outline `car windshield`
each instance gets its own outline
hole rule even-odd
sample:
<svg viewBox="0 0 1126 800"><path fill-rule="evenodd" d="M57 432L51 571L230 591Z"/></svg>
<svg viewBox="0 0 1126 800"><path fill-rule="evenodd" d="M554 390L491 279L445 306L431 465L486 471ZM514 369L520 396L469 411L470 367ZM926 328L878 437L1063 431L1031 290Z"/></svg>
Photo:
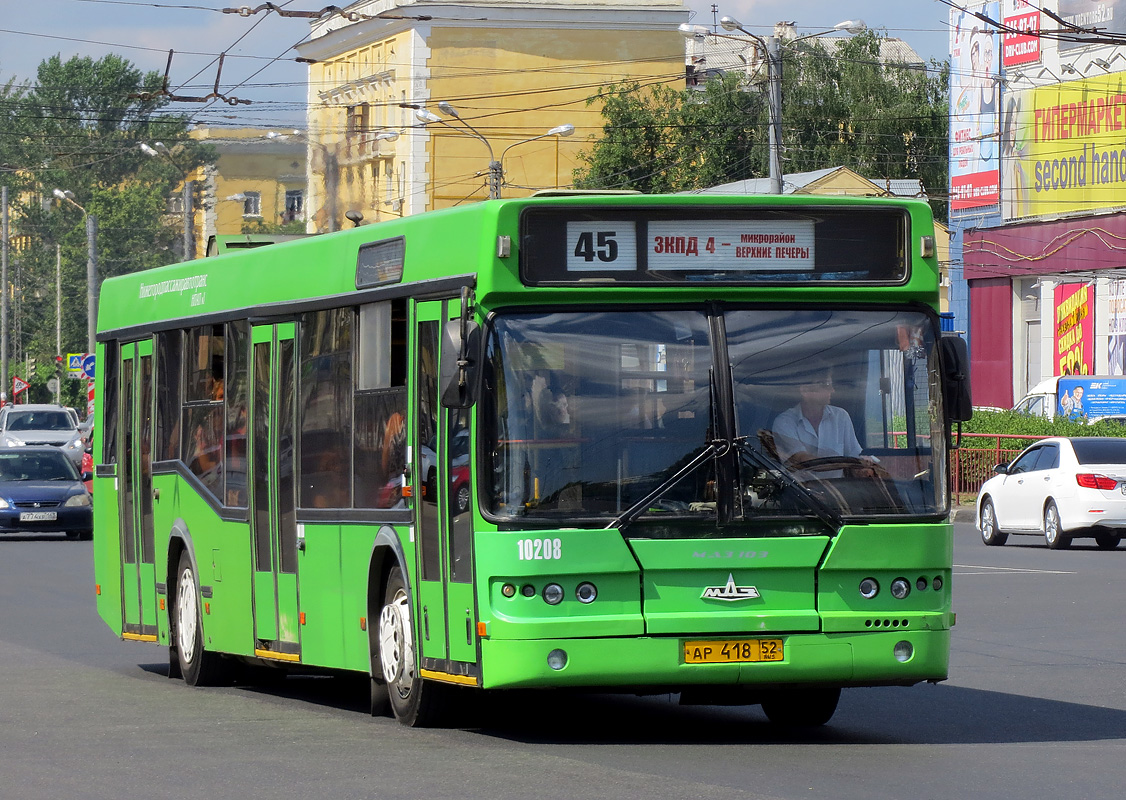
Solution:
<svg viewBox="0 0 1126 800"><path fill-rule="evenodd" d="M60 452L38 452L34 453L6 450L0 452L0 481L57 481L61 480L76 481L80 479L72 463Z"/></svg>
<svg viewBox="0 0 1126 800"><path fill-rule="evenodd" d="M1083 464L1126 464L1126 439L1077 438L1072 440L1072 444L1078 463Z"/></svg>
<svg viewBox="0 0 1126 800"><path fill-rule="evenodd" d="M516 313L495 315L488 335L482 413L487 507L496 518L611 525L676 516L710 522L772 517L817 517L833 525L845 517L942 514L946 501L945 448L933 323L918 311L819 311L757 308L710 314L702 309ZM731 382L716 380L715 359L722 358ZM817 429L807 419L821 415Z"/></svg>
<svg viewBox="0 0 1126 800"><path fill-rule="evenodd" d="M13 431L45 430L54 431L74 431L76 427L69 416L65 411L43 410L35 411L16 411L9 414L6 430Z"/></svg>

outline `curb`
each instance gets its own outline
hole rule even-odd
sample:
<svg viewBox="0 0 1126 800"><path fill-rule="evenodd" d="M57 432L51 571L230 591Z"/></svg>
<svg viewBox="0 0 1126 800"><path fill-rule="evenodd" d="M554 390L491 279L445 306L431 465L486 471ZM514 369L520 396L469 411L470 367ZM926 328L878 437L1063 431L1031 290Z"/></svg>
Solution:
<svg viewBox="0 0 1126 800"><path fill-rule="evenodd" d="M976 509L973 504L968 506L956 506L952 509L950 517L952 522L959 522L974 523L976 520Z"/></svg>

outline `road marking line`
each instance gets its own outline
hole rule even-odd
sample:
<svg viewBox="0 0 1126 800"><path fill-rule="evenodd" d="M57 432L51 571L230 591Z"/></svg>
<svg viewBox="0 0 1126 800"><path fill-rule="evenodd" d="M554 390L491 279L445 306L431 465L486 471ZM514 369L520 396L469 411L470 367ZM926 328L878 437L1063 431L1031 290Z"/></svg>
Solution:
<svg viewBox="0 0 1126 800"><path fill-rule="evenodd" d="M981 572L975 572L971 573L961 572L955 574L988 574L992 572L1002 572L1021 573L1028 574L1032 573L1039 574L1077 574L1077 571L1050 570L1029 568L1020 568L984 565L974 565L956 564L952 566L957 570L981 570Z"/></svg>

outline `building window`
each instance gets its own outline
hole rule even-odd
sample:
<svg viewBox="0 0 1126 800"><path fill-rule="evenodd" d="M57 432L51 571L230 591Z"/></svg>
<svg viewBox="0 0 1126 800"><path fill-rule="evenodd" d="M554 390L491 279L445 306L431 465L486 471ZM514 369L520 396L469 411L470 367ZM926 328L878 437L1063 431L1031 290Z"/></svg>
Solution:
<svg viewBox="0 0 1126 800"><path fill-rule="evenodd" d="M243 205L243 216L256 217L261 217L261 196L259 192L253 191L242 192L244 196Z"/></svg>
<svg viewBox="0 0 1126 800"><path fill-rule="evenodd" d="M183 214L184 210L183 197L182 193L178 193L167 198L166 205L166 213L171 214Z"/></svg>
<svg viewBox="0 0 1126 800"><path fill-rule="evenodd" d="M304 214L303 191L299 189L297 190L286 190L285 197L285 210L283 216L283 222L291 222L302 219Z"/></svg>

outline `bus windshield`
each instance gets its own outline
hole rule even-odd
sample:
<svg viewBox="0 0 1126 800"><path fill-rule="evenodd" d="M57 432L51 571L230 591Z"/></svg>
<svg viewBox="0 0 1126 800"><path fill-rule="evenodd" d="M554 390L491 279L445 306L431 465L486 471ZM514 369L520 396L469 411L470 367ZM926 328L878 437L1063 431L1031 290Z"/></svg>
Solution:
<svg viewBox="0 0 1126 800"><path fill-rule="evenodd" d="M485 505L496 518L553 524L613 525L633 508L640 523L677 517L722 522L816 517L835 524L847 518L933 516L945 513L945 442L933 321L916 310L771 309L586 310L499 314L493 318L488 337L484 412Z"/></svg>

